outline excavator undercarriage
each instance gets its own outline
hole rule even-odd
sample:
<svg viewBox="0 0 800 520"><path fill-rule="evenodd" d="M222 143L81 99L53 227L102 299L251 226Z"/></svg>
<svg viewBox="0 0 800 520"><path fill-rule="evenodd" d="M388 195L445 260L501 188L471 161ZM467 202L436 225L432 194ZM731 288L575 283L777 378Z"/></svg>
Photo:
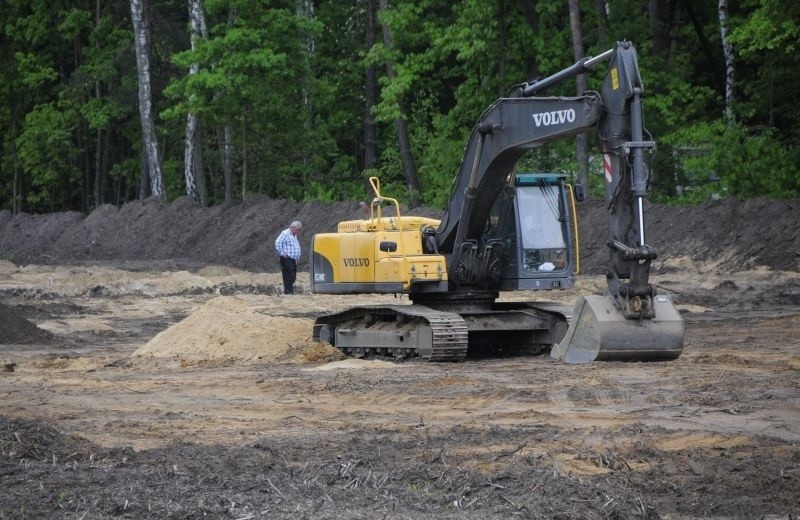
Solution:
<svg viewBox="0 0 800 520"><path fill-rule="evenodd" d="M481 357L522 353L539 354L546 352L566 334L571 308L554 303L542 302L495 302L496 292L482 295L462 294L457 298L423 298L424 304L418 303L407 305L354 307L342 312L324 315L316 319L313 336L315 341L327 341L348 355L356 356L379 355L399 358L417 356L433 361L460 361L468 357Z"/></svg>

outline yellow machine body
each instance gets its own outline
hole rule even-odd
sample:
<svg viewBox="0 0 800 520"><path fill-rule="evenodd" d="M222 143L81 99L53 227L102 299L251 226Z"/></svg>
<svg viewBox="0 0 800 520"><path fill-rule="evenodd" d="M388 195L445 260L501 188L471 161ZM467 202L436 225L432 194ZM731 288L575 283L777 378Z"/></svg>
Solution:
<svg viewBox="0 0 800 520"><path fill-rule="evenodd" d="M422 228L439 226L439 220L414 216L400 216L396 201L382 197L373 202L370 218L339 222L336 233L316 234L313 240L311 275L312 291L316 293L341 294L374 293L407 293L413 290L419 292L447 290L447 269L444 256L437 254L424 254L422 244ZM386 200L394 201L396 209L393 216L383 216L381 205Z"/></svg>

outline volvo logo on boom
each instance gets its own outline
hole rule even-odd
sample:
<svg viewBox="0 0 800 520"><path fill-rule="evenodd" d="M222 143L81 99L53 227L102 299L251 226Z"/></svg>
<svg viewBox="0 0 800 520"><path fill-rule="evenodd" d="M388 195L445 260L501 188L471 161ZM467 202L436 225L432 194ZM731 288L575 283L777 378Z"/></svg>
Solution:
<svg viewBox="0 0 800 520"><path fill-rule="evenodd" d="M537 127L544 126L550 126L554 125L574 122L576 118L576 114L574 109L570 108L571 109L556 110L548 112L538 113L532 115L534 122Z"/></svg>
<svg viewBox="0 0 800 520"><path fill-rule="evenodd" d="M344 265L347 267L369 267L370 263L369 258L354 258L343 258Z"/></svg>

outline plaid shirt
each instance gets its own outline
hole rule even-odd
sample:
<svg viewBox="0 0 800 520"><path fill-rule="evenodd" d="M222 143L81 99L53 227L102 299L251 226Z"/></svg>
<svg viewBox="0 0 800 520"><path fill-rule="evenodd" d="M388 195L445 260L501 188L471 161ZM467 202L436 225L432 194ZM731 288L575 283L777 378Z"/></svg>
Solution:
<svg viewBox="0 0 800 520"><path fill-rule="evenodd" d="M275 246L277 253L281 256L288 256L296 261L300 259L301 253L300 244L297 236L293 234L289 227L281 232L275 242Z"/></svg>

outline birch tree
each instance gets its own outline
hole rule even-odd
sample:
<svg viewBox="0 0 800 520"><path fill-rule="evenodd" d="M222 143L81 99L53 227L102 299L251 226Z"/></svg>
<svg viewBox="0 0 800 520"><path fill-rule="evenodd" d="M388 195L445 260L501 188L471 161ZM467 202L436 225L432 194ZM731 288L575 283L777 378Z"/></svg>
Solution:
<svg viewBox="0 0 800 520"><path fill-rule="evenodd" d="M186 193L204 206L207 205L207 192L205 188L204 175L200 162L201 153L200 142L197 136L198 116L191 110L187 115L187 121L185 133L184 162L184 172L186 184ZM195 52L199 39L207 39L208 33L203 7L202 0L188 0L191 33L190 38L191 49ZM199 64L195 62L190 65L189 76L199 73ZM194 99L193 95L190 101Z"/></svg>
<svg viewBox="0 0 800 520"><path fill-rule="evenodd" d="M139 108L142 130L143 156L145 160L152 195L163 201L166 197L165 193L155 129L151 85L149 51L150 47L149 32L146 13L147 0L130 0L131 14L133 26L138 76Z"/></svg>
<svg viewBox="0 0 800 520"><path fill-rule="evenodd" d="M734 97L735 68L733 47L730 41L728 22L728 0L719 0L718 5L718 12L720 31L725 63L725 120L728 126L735 124L733 107Z"/></svg>

